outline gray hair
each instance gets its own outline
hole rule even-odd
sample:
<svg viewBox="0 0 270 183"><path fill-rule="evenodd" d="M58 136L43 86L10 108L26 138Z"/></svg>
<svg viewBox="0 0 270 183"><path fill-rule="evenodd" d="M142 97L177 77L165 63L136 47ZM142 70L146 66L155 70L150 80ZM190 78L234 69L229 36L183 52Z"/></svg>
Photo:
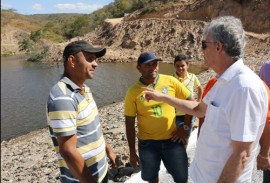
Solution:
<svg viewBox="0 0 270 183"><path fill-rule="evenodd" d="M246 43L245 36L245 32L242 25L241 20L232 16L226 16L222 17L219 17L211 21L209 25L204 29L203 38L205 39L208 34L211 33L213 41L219 41L223 44L225 52L235 60L235 61L242 57L243 57L244 50Z"/></svg>

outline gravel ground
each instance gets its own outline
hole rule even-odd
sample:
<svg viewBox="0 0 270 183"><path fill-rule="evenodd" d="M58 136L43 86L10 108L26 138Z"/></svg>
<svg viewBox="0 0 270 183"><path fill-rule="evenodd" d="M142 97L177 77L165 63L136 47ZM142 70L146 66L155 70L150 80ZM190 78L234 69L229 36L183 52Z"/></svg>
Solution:
<svg viewBox="0 0 270 183"><path fill-rule="evenodd" d="M8 141L3 141L1 144L1 183L14 182L24 183L28 182L35 183L55 183L59 182L59 170L57 165L57 161L52 143L50 138L48 129L41 129ZM115 177L111 177L111 182L124 182L130 178L130 174L135 171L128 165L128 148L125 133L123 110L123 102L119 102L100 109L101 122L103 126L105 136L107 141L112 147L117 154L121 157L122 165ZM161 183L168 183L173 182L171 176L167 174L165 168L161 169L160 180ZM255 183L262 182L262 171L257 171L254 167L253 178L252 182ZM195 146L195 140L193 140L193 145L188 148L188 154L190 161L193 159ZM135 181L130 180L129 183L136 183L135 179L131 179ZM111 169L110 173L114 173Z"/></svg>

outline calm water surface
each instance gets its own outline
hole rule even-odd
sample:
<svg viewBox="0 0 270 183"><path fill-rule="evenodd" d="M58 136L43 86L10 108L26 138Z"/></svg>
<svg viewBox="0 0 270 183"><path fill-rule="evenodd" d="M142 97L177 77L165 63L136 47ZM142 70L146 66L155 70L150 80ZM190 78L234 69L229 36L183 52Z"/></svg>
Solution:
<svg viewBox="0 0 270 183"><path fill-rule="evenodd" d="M9 57L7 58L1 58L1 141L15 137L37 129L43 128L47 126L45 108L48 95L51 88L59 79L63 71L63 67L41 65L24 61L24 59L19 57ZM86 82L91 89L98 107L101 107L115 102L122 101L128 88L136 81L137 81L140 75L136 68L136 63L100 63L95 72L94 79ZM170 74L174 71L173 64L160 64L160 73ZM190 69L197 74L202 68L194 66Z"/></svg>

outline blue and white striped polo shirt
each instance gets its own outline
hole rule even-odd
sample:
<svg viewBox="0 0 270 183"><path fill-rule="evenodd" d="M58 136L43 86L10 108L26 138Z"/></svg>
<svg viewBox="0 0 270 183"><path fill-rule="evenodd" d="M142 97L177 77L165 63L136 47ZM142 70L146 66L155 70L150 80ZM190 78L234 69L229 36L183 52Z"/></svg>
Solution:
<svg viewBox="0 0 270 183"><path fill-rule="evenodd" d="M57 136L69 136L77 134L77 149L84 159L87 166L96 180L99 182L105 177L108 167L105 148L106 146L101 127L97 107L89 87L84 84L84 91L70 80L69 78L63 77L51 90L47 103L48 124L50 132L59 162L60 170L60 177L61 181L66 183L79 182L79 180L74 177L70 171L65 161L59 152L59 148L57 140Z"/></svg>

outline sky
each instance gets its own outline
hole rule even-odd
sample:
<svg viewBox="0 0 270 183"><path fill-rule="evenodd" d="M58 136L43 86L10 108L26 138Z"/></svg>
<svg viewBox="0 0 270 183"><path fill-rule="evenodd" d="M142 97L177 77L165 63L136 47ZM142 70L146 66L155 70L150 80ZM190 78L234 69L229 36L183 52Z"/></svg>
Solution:
<svg viewBox="0 0 270 183"><path fill-rule="evenodd" d="M74 13L89 14L94 11L101 8L105 5L109 4L115 0L1 0L1 9L15 9L17 13L22 14L28 15L35 14L42 14L61 13Z"/></svg>

